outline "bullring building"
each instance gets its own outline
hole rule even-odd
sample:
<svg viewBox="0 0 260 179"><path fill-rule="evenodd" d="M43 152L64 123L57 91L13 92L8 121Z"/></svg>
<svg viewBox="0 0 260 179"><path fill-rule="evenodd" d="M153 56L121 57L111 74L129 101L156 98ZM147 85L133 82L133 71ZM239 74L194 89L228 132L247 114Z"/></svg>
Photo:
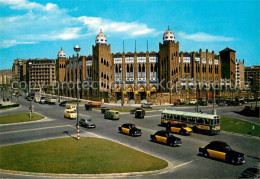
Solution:
<svg viewBox="0 0 260 179"><path fill-rule="evenodd" d="M202 98L212 98L213 92L207 91L213 85L218 87L223 86L235 86L235 77L236 71L235 64L235 51L228 47L216 54L207 50L204 53L201 49L196 52L179 52L179 42L175 40L175 34L168 28L163 35L163 42L159 44L159 52L150 51L142 52L126 52L111 53L111 45L107 43L106 35L101 30L96 37L95 43L92 47L92 56L74 56L66 58L64 50L60 50L58 54L57 69L58 80L61 82L76 82L77 75L81 83L88 81L88 88L84 89L80 89L80 97L85 99L98 100L105 99L105 101L121 103L141 103L145 102L160 103L172 103L178 99L193 99L198 95ZM64 90L66 96L75 96L75 90ZM203 87L205 90L196 91L196 86Z"/></svg>

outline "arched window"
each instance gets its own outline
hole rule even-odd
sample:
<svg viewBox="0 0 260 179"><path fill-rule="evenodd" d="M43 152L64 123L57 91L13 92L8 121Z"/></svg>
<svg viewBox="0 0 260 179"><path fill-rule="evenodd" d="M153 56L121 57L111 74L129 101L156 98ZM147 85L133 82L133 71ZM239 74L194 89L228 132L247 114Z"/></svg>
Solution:
<svg viewBox="0 0 260 179"><path fill-rule="evenodd" d="M143 63L142 68L142 72L145 72L145 65Z"/></svg>
<svg viewBox="0 0 260 179"><path fill-rule="evenodd" d="M109 80L109 76L107 74L107 80Z"/></svg>
<svg viewBox="0 0 260 179"><path fill-rule="evenodd" d="M131 63L130 72L133 72L133 65Z"/></svg>
<svg viewBox="0 0 260 179"><path fill-rule="evenodd" d="M106 79L106 74L104 74L104 78Z"/></svg>
<svg viewBox="0 0 260 179"><path fill-rule="evenodd" d="M174 73L172 69L172 77Z"/></svg>
<svg viewBox="0 0 260 179"><path fill-rule="evenodd" d="M103 58L101 58L101 63L103 63Z"/></svg>
<svg viewBox="0 0 260 179"><path fill-rule="evenodd" d="M127 72L129 73L130 72L129 65L128 63L127 65Z"/></svg>
<svg viewBox="0 0 260 179"><path fill-rule="evenodd" d="M118 72L118 66L117 64L115 70L117 74Z"/></svg>
<svg viewBox="0 0 260 179"><path fill-rule="evenodd" d="M107 68L109 66L109 62L107 60Z"/></svg>
<svg viewBox="0 0 260 179"><path fill-rule="evenodd" d="M106 60L104 60L104 65L106 65Z"/></svg>
<svg viewBox="0 0 260 179"><path fill-rule="evenodd" d="M103 77L103 71L101 74L101 77Z"/></svg>
<svg viewBox="0 0 260 179"><path fill-rule="evenodd" d="M186 64L185 62L184 69L185 74L186 72Z"/></svg>
<svg viewBox="0 0 260 179"><path fill-rule="evenodd" d="M141 72L141 65L139 63L138 68L138 72Z"/></svg>
<svg viewBox="0 0 260 179"><path fill-rule="evenodd" d="M190 73L190 65L188 63L188 73Z"/></svg>

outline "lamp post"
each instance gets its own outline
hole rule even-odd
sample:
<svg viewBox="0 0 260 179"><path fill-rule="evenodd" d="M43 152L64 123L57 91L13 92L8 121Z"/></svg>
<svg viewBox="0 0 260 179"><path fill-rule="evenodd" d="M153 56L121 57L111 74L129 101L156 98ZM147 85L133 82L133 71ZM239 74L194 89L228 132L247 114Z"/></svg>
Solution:
<svg viewBox="0 0 260 179"><path fill-rule="evenodd" d="M76 121L77 133L77 137L78 141L80 139L79 126L79 94L78 83L79 69L78 64L79 66L79 61L78 63L79 58L78 53L80 50L81 49L79 45L75 45L74 48L74 50L77 54L77 63L76 70L77 68L76 79L76 85L77 101L77 116Z"/></svg>
<svg viewBox="0 0 260 179"><path fill-rule="evenodd" d="M29 71L28 69L29 72L28 75L29 73L28 78L28 83L29 81L28 87L28 91L29 95L27 96L31 97L29 99L30 104L29 107L29 115L31 119L32 113L32 108L31 99L32 101L31 94L31 89L30 85L31 75L31 68L32 64L31 60L28 64Z"/></svg>

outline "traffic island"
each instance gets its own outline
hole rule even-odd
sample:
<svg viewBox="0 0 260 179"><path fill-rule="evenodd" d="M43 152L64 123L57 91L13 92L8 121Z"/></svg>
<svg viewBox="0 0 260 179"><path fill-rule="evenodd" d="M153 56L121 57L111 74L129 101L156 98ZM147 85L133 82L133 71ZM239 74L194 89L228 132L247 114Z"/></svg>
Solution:
<svg viewBox="0 0 260 179"><path fill-rule="evenodd" d="M256 136L260 136L260 126L256 124L251 123L243 120L232 118L224 116L221 116L221 130L242 134Z"/></svg>
<svg viewBox="0 0 260 179"><path fill-rule="evenodd" d="M167 162L163 160L145 153L136 150L109 140L91 137L84 137L79 140L75 140L74 138L62 138L28 143L1 147L0 148L1 157L0 168L6 170L38 173L67 174L102 174L121 173L136 172L160 170L168 166Z"/></svg>
<svg viewBox="0 0 260 179"><path fill-rule="evenodd" d="M31 117L30 119L29 113L15 113L17 114L12 114L0 116L0 124L9 124L13 123L28 122L40 120L44 118L45 117L38 114L34 113L33 112Z"/></svg>

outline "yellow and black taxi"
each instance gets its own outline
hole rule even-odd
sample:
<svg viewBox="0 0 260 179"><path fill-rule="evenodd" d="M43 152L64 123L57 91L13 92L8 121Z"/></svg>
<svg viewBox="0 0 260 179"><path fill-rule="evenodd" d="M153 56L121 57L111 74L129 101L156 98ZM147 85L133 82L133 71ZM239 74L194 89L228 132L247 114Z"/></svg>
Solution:
<svg viewBox="0 0 260 179"><path fill-rule="evenodd" d="M170 132L177 133L183 135L190 135L192 133L192 129L185 124L179 123L173 123L175 124L171 124L171 125L166 127L166 130Z"/></svg>
<svg viewBox="0 0 260 179"><path fill-rule="evenodd" d="M208 157L219 159L229 162L233 164L241 164L245 163L245 157L243 153L238 152L231 149L231 147L224 142L220 141L211 141L207 146L203 146L199 148L199 155L203 156Z"/></svg>
<svg viewBox="0 0 260 179"><path fill-rule="evenodd" d="M76 119L77 118L77 114L76 111L69 109L65 109L64 112L64 117L67 118L72 119Z"/></svg>
<svg viewBox="0 0 260 179"><path fill-rule="evenodd" d="M123 124L120 128L119 126L119 132L122 133L127 134L133 136L141 136L142 134L142 133L141 129L138 129L135 125L130 123L125 123L127 124Z"/></svg>
<svg viewBox="0 0 260 179"><path fill-rule="evenodd" d="M176 137L173 135L168 131L160 130L162 131L157 131L154 135L150 135L151 140L154 142L158 142L166 144L172 146L181 146L182 144L182 140L180 138Z"/></svg>

